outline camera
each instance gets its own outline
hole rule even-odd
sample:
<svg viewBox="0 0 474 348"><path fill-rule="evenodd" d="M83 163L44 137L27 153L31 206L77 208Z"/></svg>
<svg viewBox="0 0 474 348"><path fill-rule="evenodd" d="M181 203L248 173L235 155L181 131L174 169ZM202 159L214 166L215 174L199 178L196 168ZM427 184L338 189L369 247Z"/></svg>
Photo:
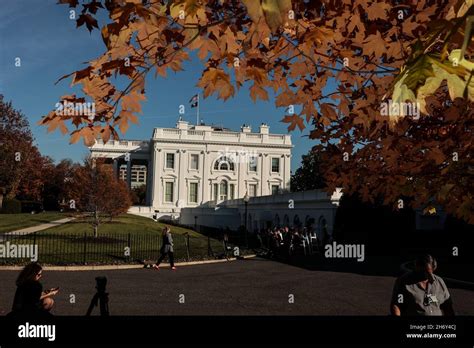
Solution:
<svg viewBox="0 0 474 348"><path fill-rule="evenodd" d="M105 277L97 277L95 278L96 282L96 288L99 293L101 293L105 292L107 283L107 278Z"/></svg>

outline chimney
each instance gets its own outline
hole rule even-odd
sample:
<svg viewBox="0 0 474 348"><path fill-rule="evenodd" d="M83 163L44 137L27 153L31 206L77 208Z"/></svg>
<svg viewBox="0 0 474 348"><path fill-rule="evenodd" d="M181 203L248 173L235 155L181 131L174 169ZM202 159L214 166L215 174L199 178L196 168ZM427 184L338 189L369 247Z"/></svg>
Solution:
<svg viewBox="0 0 474 348"><path fill-rule="evenodd" d="M269 126L267 124L263 123L260 126L260 134L269 134Z"/></svg>
<svg viewBox="0 0 474 348"><path fill-rule="evenodd" d="M187 130L188 128L188 124L189 124L188 122L181 119L181 116L176 125L177 130L178 129L183 130Z"/></svg>
<svg viewBox="0 0 474 348"><path fill-rule="evenodd" d="M243 126L242 124L241 131L241 132L246 133L251 133L251 126L249 125L244 124Z"/></svg>

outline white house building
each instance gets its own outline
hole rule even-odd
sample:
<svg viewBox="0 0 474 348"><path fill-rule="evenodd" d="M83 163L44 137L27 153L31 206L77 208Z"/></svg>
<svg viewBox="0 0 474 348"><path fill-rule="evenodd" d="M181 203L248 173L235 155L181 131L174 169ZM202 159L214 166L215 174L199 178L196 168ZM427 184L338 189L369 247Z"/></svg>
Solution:
<svg viewBox="0 0 474 348"><path fill-rule="evenodd" d="M268 125L262 124L257 132L252 132L250 126L243 125L238 133L224 128L205 125L191 125L187 122L179 120L175 128L155 128L152 137L149 141L110 141L106 143L99 141L90 148L92 158L107 158L114 166L115 173L132 187L147 185L147 207L132 207L134 211L147 215L157 212L158 216L167 215L178 217L182 208L194 208L210 202L216 203L243 198L246 193L251 197L271 195L289 190L290 176L290 167L292 144L290 135L270 134Z"/></svg>

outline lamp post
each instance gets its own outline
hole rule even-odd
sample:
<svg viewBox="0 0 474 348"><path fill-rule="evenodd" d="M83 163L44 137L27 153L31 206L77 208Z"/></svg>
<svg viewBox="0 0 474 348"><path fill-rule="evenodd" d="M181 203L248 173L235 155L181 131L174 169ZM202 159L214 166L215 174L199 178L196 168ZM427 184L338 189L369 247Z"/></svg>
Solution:
<svg viewBox="0 0 474 348"><path fill-rule="evenodd" d="M245 236L247 249L249 247L248 240L248 227L247 223L248 217L247 210L248 212L248 203L250 199L250 198L247 192L243 198L245 205Z"/></svg>

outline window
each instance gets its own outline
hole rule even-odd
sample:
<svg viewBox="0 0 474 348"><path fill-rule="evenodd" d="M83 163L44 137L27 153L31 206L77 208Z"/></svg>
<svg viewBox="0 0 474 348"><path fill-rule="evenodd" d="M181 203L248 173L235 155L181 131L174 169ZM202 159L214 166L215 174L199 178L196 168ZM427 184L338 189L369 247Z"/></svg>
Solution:
<svg viewBox="0 0 474 348"><path fill-rule="evenodd" d="M220 200L225 200L227 199L228 191L228 184L226 180L223 180L220 184Z"/></svg>
<svg viewBox="0 0 474 348"><path fill-rule="evenodd" d="M173 182L166 182L165 185L165 202L173 202L173 194L174 186Z"/></svg>
<svg viewBox="0 0 474 348"><path fill-rule="evenodd" d="M219 170L228 171L226 170L234 171L234 164L228 157L224 156L222 157L221 157L215 162L214 166L214 170Z"/></svg>
<svg viewBox="0 0 474 348"><path fill-rule="evenodd" d="M194 170L198 170L199 166L199 155L197 154L191 154L190 169Z"/></svg>
<svg viewBox="0 0 474 348"><path fill-rule="evenodd" d="M278 158L272 158L271 161L271 169L272 173L279 173L280 169L280 159Z"/></svg>
<svg viewBox="0 0 474 348"><path fill-rule="evenodd" d="M170 169L174 169L175 155L172 153L167 153L166 155L166 159L165 168Z"/></svg>
<svg viewBox="0 0 474 348"><path fill-rule="evenodd" d="M272 195L275 195L279 193L279 187L280 189L279 185L272 185L271 188Z"/></svg>
<svg viewBox="0 0 474 348"><path fill-rule="evenodd" d="M257 196L257 185L255 184L250 184L249 187L249 195L250 197L254 197Z"/></svg>
<svg viewBox="0 0 474 348"><path fill-rule="evenodd" d="M235 199L235 184L230 184L230 199Z"/></svg>
<svg viewBox="0 0 474 348"><path fill-rule="evenodd" d="M190 191L189 197L189 201L192 203L197 203L198 201L198 183L190 183L189 189Z"/></svg>
<svg viewBox="0 0 474 348"><path fill-rule="evenodd" d="M212 185L214 186L213 187L214 199L216 202L218 199L218 184L216 183Z"/></svg>
<svg viewBox="0 0 474 348"><path fill-rule="evenodd" d="M249 171L252 172L257 172L257 157L253 156L254 157L250 157L249 164Z"/></svg>

